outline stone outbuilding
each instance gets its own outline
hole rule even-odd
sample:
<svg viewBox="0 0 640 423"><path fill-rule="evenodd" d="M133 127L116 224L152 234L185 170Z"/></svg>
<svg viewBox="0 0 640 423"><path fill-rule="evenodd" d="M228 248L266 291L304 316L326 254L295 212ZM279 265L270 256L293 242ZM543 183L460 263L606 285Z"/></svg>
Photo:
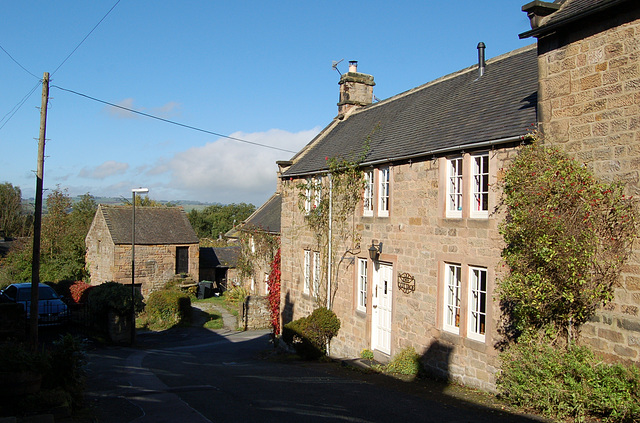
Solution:
<svg viewBox="0 0 640 423"><path fill-rule="evenodd" d="M233 246L224 247L202 247L200 250L200 279L203 281L210 281L215 283L214 289L221 293L230 289L239 284L239 279L237 275L237 264L241 249L240 246Z"/></svg>
<svg viewBox="0 0 640 423"><path fill-rule="evenodd" d="M163 287L165 283L177 275L191 278L197 283L199 279L199 241L183 209L178 207L136 207L135 226L135 281L144 296ZM93 285L109 281L114 281L126 284L131 284L132 210L131 206L113 206L99 205L86 238L86 261Z"/></svg>

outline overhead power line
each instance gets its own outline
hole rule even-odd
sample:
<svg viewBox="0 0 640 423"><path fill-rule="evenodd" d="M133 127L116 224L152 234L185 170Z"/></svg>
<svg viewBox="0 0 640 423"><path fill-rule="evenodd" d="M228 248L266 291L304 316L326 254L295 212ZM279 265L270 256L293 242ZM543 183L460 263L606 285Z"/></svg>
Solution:
<svg viewBox="0 0 640 423"><path fill-rule="evenodd" d="M91 100L140 115L167 123L193 130L228 139L244 143L271 149L295 154L297 152L269 145L242 139L222 134L185 124L163 118L139 111L115 104L68 89L55 85L51 85L52 88L56 88Z"/></svg>
<svg viewBox="0 0 640 423"><path fill-rule="evenodd" d="M115 4L111 8L102 18L80 42L58 66L51 74L53 76L64 64L76 51L104 20L119 3L122 0L117 0Z"/></svg>
<svg viewBox="0 0 640 423"><path fill-rule="evenodd" d="M0 126L1 131L4 127L11 119L24 104L28 99L36 90L41 84L43 80L39 80L39 81L10 111L0 120L2 123Z"/></svg>
<svg viewBox="0 0 640 423"><path fill-rule="evenodd" d="M0 49L15 63L26 72L30 75L39 80L41 79L27 69L20 63L5 49L0 45Z"/></svg>

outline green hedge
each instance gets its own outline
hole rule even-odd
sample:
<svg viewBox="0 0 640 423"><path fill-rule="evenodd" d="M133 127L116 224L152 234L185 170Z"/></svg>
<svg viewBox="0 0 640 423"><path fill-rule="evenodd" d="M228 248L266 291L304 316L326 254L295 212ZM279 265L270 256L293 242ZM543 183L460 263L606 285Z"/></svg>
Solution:
<svg viewBox="0 0 640 423"><path fill-rule="evenodd" d="M628 422L640 420L640 371L636 366L611 365L601 362L587 347L574 347L567 349L560 349L549 346L530 343L520 343L509 348L502 356L502 368L497 380L497 385L501 396L513 404L540 412L547 416L559 419L571 418L582 422L588 417L596 417L615 422Z"/></svg>
<svg viewBox="0 0 640 423"><path fill-rule="evenodd" d="M169 327L189 321L191 313L191 300L188 294L179 290L169 289L162 289L164 290L155 291L149 295L145 310L149 325L154 326Z"/></svg>
<svg viewBox="0 0 640 423"><path fill-rule="evenodd" d="M336 336L340 328L340 321L333 311L322 307L313 311L311 315L291 322L284 326L283 330L282 339L288 344L292 346L301 357L308 359L316 359L327 354L326 347L332 338Z"/></svg>
<svg viewBox="0 0 640 423"><path fill-rule="evenodd" d="M131 286L111 281L92 287L89 291L88 300L92 313L101 318L105 318L110 310L124 316L131 312L132 295ZM144 305L142 296L136 289L134 299L135 308L136 314L144 309Z"/></svg>

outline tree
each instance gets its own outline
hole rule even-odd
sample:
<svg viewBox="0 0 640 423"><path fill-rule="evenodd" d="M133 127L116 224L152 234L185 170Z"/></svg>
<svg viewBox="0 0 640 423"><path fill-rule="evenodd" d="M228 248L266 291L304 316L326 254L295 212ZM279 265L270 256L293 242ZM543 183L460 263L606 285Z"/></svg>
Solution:
<svg viewBox="0 0 640 423"><path fill-rule="evenodd" d="M85 264L85 238L96 211L97 206L92 196L87 193L81 197L80 201L73 203L66 190L57 187L46 197L46 206L47 214L43 216L41 246L40 269L41 280L55 282L66 280L83 280L88 276ZM25 242L14 246L2 263L2 273L0 277L1 281L26 282L31 280L32 242Z"/></svg>
<svg viewBox="0 0 640 423"><path fill-rule="evenodd" d="M18 237L27 235L30 231L29 224L31 220L28 215L23 212L22 207L22 200L20 188L6 182L0 185L0 233L8 237Z"/></svg>
<svg viewBox="0 0 640 423"><path fill-rule="evenodd" d="M189 221L199 238L210 238L215 239L233 228L235 224L239 224L250 216L255 210L254 204L239 203L241 204L215 205L211 205L200 211L193 209L188 214Z"/></svg>
<svg viewBox="0 0 640 423"><path fill-rule="evenodd" d="M597 181L587 168L558 150L535 143L524 148L506 172L501 183L502 193L501 207L507 216L499 228L506 242L502 254L510 273L499 282L498 290L502 307L508 317L506 329L512 337L543 331L555 339L565 336L570 344L577 335L577 328L593 315L597 308L613 298L613 289L618 280L623 264L631 253L632 242L637 235L638 210L636 202L624 194L624 185L618 182L606 183Z"/></svg>

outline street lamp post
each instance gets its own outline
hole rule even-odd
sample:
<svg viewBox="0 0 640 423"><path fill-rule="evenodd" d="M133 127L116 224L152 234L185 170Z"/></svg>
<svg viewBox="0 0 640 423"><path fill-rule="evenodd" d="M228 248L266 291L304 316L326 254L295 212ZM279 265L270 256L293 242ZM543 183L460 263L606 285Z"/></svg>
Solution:
<svg viewBox="0 0 640 423"><path fill-rule="evenodd" d="M131 190L132 192L132 238L131 261L131 338L130 336L131 345L133 345L135 341L135 334L136 330L135 323L135 261L135 220L136 212L135 214L136 194L142 194L150 192L148 188L135 188Z"/></svg>

